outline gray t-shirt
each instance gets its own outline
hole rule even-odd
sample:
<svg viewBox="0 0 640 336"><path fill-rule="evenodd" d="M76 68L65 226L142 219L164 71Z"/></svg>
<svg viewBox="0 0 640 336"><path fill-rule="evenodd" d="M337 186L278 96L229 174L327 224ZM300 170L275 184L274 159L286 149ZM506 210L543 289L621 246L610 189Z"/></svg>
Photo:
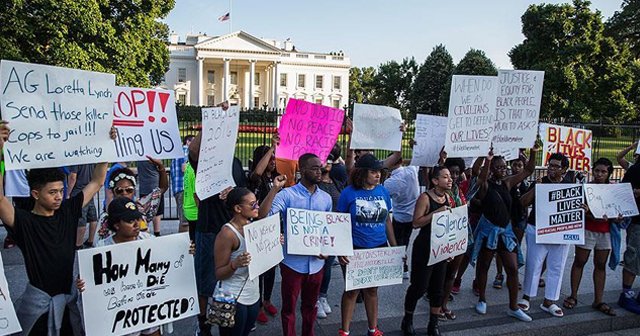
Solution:
<svg viewBox="0 0 640 336"><path fill-rule="evenodd" d="M78 194L91 180L92 173L96 164L85 164L83 165L70 166L69 169L70 173L76 173L76 181L70 195L72 197Z"/></svg>
<svg viewBox="0 0 640 336"><path fill-rule="evenodd" d="M139 190L140 197L151 193L155 188L159 187L159 173L156 166L152 163L148 161L137 161L138 180Z"/></svg>

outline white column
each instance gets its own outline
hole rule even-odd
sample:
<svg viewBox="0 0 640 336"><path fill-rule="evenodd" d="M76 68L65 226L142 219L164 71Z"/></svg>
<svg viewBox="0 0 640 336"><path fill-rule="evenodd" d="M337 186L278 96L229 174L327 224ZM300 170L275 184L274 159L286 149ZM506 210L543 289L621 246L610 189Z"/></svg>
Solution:
<svg viewBox="0 0 640 336"><path fill-rule="evenodd" d="M271 89L273 85L271 74L271 68L272 67L268 66L265 69L265 81L266 85L263 91L265 94L265 102L266 102L268 106L272 106L271 100L272 98Z"/></svg>
<svg viewBox="0 0 640 336"><path fill-rule="evenodd" d="M273 105L275 108L279 108L279 78L278 67L279 61L274 62L273 79Z"/></svg>
<svg viewBox="0 0 640 336"><path fill-rule="evenodd" d="M255 65L256 61L254 60L250 60L250 66L249 83L248 87L249 89L249 93L248 98L249 96L249 102L248 104L249 108L254 108L254 91L255 71Z"/></svg>
<svg viewBox="0 0 640 336"><path fill-rule="evenodd" d="M198 64L197 65L197 74L198 78L197 85L197 92L196 97L198 106L203 106L203 95L204 97L203 90L203 66L204 58L202 57L198 57L197 60Z"/></svg>
<svg viewBox="0 0 640 336"><path fill-rule="evenodd" d="M229 73L229 65L230 59L224 58L226 59L223 59L224 64L223 67L223 101L227 101L228 99L228 92L230 78Z"/></svg>

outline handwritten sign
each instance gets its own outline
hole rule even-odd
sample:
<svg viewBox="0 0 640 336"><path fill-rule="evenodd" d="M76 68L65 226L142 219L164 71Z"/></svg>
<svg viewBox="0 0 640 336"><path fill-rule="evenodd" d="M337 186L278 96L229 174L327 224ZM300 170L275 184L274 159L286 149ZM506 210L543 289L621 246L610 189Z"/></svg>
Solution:
<svg viewBox="0 0 640 336"><path fill-rule="evenodd" d="M16 315L14 307L11 299L5 274L1 254L0 256L0 335L7 335L16 333L22 330Z"/></svg>
<svg viewBox="0 0 640 336"><path fill-rule="evenodd" d="M286 109L279 126L280 143L276 152L276 156L280 158L292 160L298 160L301 155L308 153L316 154L324 164L335 143L340 132L345 114L343 110L333 108L296 99L289 99Z"/></svg>
<svg viewBox="0 0 640 336"><path fill-rule="evenodd" d="M251 256L251 261L248 267L250 281L254 279L279 263L283 260L283 250L280 241L280 217L279 213L272 216L254 222L249 224L244 227L246 247L247 251Z"/></svg>
<svg viewBox="0 0 640 336"><path fill-rule="evenodd" d="M469 226L467 205L454 208L449 211L442 211L434 214L432 218L431 231L431 250L428 265L432 265L447 259L457 256L466 252L468 245L468 224Z"/></svg>
<svg viewBox="0 0 640 336"><path fill-rule="evenodd" d="M411 162L411 166L432 166L436 165L439 159L439 155L440 151L444 145L445 141L447 126L447 117L417 114L415 124L415 134L414 139L416 143L413 148L413 156Z"/></svg>
<svg viewBox="0 0 640 336"><path fill-rule="evenodd" d="M486 156L490 149L495 121L496 94L497 78L490 76L466 76L454 75L452 79L445 145L445 149L450 157Z"/></svg>
<svg viewBox="0 0 640 336"><path fill-rule="evenodd" d="M547 165L550 156L554 153L561 153L565 155L569 158L570 165L570 169L581 171L591 171L592 133L590 130L547 124L540 124L540 132L543 143L543 165Z"/></svg>
<svg viewBox="0 0 640 336"><path fill-rule="evenodd" d="M624 217L629 217L639 215L632 188L630 183L619 183L615 184L584 184L586 198L591 212L595 218L603 218L605 214L609 219L616 219L620 213Z"/></svg>
<svg viewBox="0 0 640 336"><path fill-rule="evenodd" d="M113 109L113 124L117 127L118 136L114 142L118 161L135 161L146 160L147 155L159 159L170 159L184 157L182 149L175 106L174 92L169 90L132 88L126 87L116 87L115 103Z"/></svg>
<svg viewBox="0 0 640 336"><path fill-rule="evenodd" d="M83 313L87 335L100 335L127 334L199 314L193 257L188 253L189 245L188 233L180 233L157 238L124 243L78 251L80 277L86 282L86 290L82 293Z"/></svg>
<svg viewBox="0 0 640 336"><path fill-rule="evenodd" d="M498 79L495 126L492 140L494 148L529 148L533 146L537 136L540 107L542 95L544 76L544 71L510 70L499 70Z"/></svg>
<svg viewBox="0 0 640 336"><path fill-rule="evenodd" d="M575 184L542 184L538 183L535 187L536 197L535 205L536 217L536 243L541 244L584 244L584 211L581 207L583 203L583 186Z"/></svg>
<svg viewBox="0 0 640 336"><path fill-rule="evenodd" d="M403 132L399 131L402 124L402 118L399 110L391 107L363 104L354 104L353 119L353 127L351 139L350 149L377 149L395 151L400 151Z"/></svg>
<svg viewBox="0 0 640 336"><path fill-rule="evenodd" d="M353 248L351 226L351 218L349 213L340 213L316 211L302 209L288 208L287 213L287 252L290 254L305 255L348 256L353 255Z"/></svg>
<svg viewBox="0 0 640 336"><path fill-rule="evenodd" d="M232 174L232 168L239 124L239 107L233 106L224 111L221 107L202 109L202 140L199 155L198 167L196 177L196 193L200 199L205 199L216 194L230 186L235 186Z"/></svg>
<svg viewBox="0 0 640 336"><path fill-rule="evenodd" d="M353 256L349 258L349 263L346 268L346 278L345 283L347 291L358 289L383 286L398 284L402 284L403 268L403 258L405 254L405 246L398 246L396 247L389 247L370 249L355 250Z"/></svg>
<svg viewBox="0 0 640 336"><path fill-rule="evenodd" d="M2 118L10 123L11 131L8 141L4 147L5 162L7 170L65 166L110 161L117 162L113 143L109 136L112 120L115 76L110 74L2 60L0 64L0 107Z"/></svg>

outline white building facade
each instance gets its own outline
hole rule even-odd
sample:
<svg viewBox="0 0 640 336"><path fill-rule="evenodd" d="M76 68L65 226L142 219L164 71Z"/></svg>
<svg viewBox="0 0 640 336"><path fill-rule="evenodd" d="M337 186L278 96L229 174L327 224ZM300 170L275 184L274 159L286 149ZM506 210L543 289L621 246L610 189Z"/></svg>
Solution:
<svg viewBox="0 0 640 336"><path fill-rule="evenodd" d="M184 105L212 106L227 100L232 104L245 108L261 107L265 105L271 107L284 108L289 98L294 98L333 107L341 108L348 104L349 76L350 60L340 52L325 53L305 52L297 51L293 43L288 41L282 42L261 39L240 31L226 35L214 37L203 35L188 35L185 42L179 42L177 35L171 34L169 48L170 54L170 67L165 76L162 87L175 91L176 100Z"/></svg>

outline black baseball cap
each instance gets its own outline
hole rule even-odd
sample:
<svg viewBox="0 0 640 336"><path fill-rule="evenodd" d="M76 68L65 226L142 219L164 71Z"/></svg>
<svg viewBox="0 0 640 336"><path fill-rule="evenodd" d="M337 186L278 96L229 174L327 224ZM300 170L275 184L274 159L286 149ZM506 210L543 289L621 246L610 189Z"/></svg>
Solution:
<svg viewBox="0 0 640 336"><path fill-rule="evenodd" d="M111 221L116 222L121 220L126 221L130 221L143 218L143 216L137 204L130 199L125 197L117 197L111 201L108 207L108 214Z"/></svg>
<svg viewBox="0 0 640 336"><path fill-rule="evenodd" d="M373 170L381 170L383 167L383 162L379 160L372 154L365 154L358 159L355 164L355 167L358 168Z"/></svg>

